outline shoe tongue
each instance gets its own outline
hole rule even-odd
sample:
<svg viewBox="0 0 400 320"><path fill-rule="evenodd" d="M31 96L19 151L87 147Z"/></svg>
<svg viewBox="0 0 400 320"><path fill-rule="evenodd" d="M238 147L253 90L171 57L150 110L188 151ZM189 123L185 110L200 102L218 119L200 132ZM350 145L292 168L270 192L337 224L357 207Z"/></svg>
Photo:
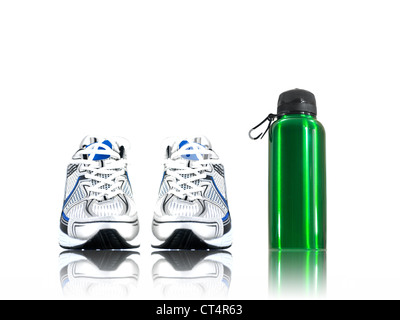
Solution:
<svg viewBox="0 0 400 320"><path fill-rule="evenodd" d="M95 151L100 150L106 150L108 146L110 148L120 154L120 150L118 144L114 141L102 138L91 136L86 136L81 143L81 148L86 149L91 152L88 154L88 158L97 161L109 159L111 156L110 154L106 154L98 153Z"/></svg>
<svg viewBox="0 0 400 320"><path fill-rule="evenodd" d="M189 154L182 154L181 156L182 160L194 161L201 160L199 157L203 159L204 159L205 155L203 154L202 150L206 150L211 148L211 145L208 139L204 137L196 137L192 139L188 139L178 140L172 145L171 152L171 154L179 150L186 150L191 151L187 153ZM193 150L196 151L196 154L193 153Z"/></svg>

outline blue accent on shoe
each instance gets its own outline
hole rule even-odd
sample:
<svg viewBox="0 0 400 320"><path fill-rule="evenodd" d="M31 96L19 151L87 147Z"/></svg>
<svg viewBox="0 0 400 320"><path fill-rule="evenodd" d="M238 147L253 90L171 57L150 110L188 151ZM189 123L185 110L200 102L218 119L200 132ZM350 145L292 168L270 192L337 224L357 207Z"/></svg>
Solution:
<svg viewBox="0 0 400 320"><path fill-rule="evenodd" d="M179 149L183 146L189 143L187 140L182 140L179 145Z"/></svg>
<svg viewBox="0 0 400 320"><path fill-rule="evenodd" d="M110 156L111 155L99 154L95 154L94 158L92 159L96 161L108 159ZM101 143L111 148L112 148L112 145L110 141L109 140L105 140ZM105 150L105 148L100 146L99 145L98 150ZM87 146L85 147L87 148L92 145L95 143L93 143Z"/></svg>
<svg viewBox="0 0 400 320"><path fill-rule="evenodd" d="M166 175L166 171L164 171L160 185L160 188L162 184Z"/></svg>
<svg viewBox="0 0 400 320"><path fill-rule="evenodd" d="M225 199L216 185L216 184L212 176L208 176L211 180L214 186L214 187L218 193L225 204L228 210L228 211L224 217L222 218L222 222L223 221L227 220L230 214L229 212L229 208L227 200Z"/></svg>
<svg viewBox="0 0 400 320"><path fill-rule="evenodd" d="M199 160L197 156L198 155L192 154L185 154L187 155L182 155L181 157L187 160ZM179 145L179 149L180 149L184 146L189 143L187 140L182 140ZM204 146L200 144L196 143L198 145L197 149L205 148L204 147ZM193 150L193 147L189 147L185 149L188 150Z"/></svg>
<svg viewBox="0 0 400 320"><path fill-rule="evenodd" d="M228 209L229 210L227 201L223 196L216 185L216 184L212 176L208 176L211 180L212 181L215 188L218 193Z"/></svg>
<svg viewBox="0 0 400 320"><path fill-rule="evenodd" d="M230 214L229 215L229 210L226 215L222 218L222 221L226 221L228 218Z"/></svg>
<svg viewBox="0 0 400 320"><path fill-rule="evenodd" d="M62 212L62 218L67 221L69 221L69 218L64 214L66 213Z"/></svg>
<svg viewBox="0 0 400 320"><path fill-rule="evenodd" d="M131 183L129 178L128 173L126 170L125 173L129 184L131 187Z"/></svg>
<svg viewBox="0 0 400 320"><path fill-rule="evenodd" d="M187 160L197 160L195 161L199 160L195 154L189 154L185 155L182 155L181 157ZM192 149L193 148L189 148L188 150Z"/></svg>
<svg viewBox="0 0 400 320"><path fill-rule="evenodd" d="M63 205L63 209L64 208L69 199L75 190L80 180L81 180L85 177L83 176L79 176L77 180L75 185L74 186L72 190L68 196L65 200Z"/></svg>
<svg viewBox="0 0 400 320"><path fill-rule="evenodd" d="M106 145L110 148L112 149L112 143L108 140L104 140L102 143Z"/></svg>

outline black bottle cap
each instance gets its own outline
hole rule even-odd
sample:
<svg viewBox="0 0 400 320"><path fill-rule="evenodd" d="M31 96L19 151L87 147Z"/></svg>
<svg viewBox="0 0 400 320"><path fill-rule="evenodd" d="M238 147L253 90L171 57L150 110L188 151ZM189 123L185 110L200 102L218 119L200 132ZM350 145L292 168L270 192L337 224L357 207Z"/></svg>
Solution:
<svg viewBox="0 0 400 320"><path fill-rule="evenodd" d="M293 113L303 113L310 114L316 116L317 112L316 106L316 102L314 94L308 91L300 89L294 89L281 93L278 100L278 107L277 111L278 115Z"/></svg>

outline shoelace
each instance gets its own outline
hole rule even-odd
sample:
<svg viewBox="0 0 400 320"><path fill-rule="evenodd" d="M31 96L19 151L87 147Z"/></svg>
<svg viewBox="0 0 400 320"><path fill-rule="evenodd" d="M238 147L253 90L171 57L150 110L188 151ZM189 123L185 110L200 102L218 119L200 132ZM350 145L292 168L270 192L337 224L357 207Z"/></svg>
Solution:
<svg viewBox="0 0 400 320"><path fill-rule="evenodd" d="M127 161L125 159L121 158L119 154L108 146L102 143L96 143L90 146L93 147L80 150L75 154L74 158L79 156L79 159L74 159L72 163L83 164L81 170L85 171L85 178L93 180L93 185L86 189L90 192L89 199L94 199L99 200L110 199L123 192L120 187L120 177L125 174ZM98 161L93 160L96 155L108 155L107 161L102 160ZM87 159L84 159L83 155L87 155Z"/></svg>
<svg viewBox="0 0 400 320"><path fill-rule="evenodd" d="M181 149L173 153L164 163L166 170L166 175L173 178L171 181L171 189L167 192L174 195L181 199L192 201L198 199L203 199L204 186L200 186L200 180L206 178L206 171L211 163L217 163L218 157L212 150L206 149L199 150L196 145L189 143L186 149ZM198 160L188 162L182 159L182 156L189 156L195 154ZM192 150L187 150L191 148Z"/></svg>

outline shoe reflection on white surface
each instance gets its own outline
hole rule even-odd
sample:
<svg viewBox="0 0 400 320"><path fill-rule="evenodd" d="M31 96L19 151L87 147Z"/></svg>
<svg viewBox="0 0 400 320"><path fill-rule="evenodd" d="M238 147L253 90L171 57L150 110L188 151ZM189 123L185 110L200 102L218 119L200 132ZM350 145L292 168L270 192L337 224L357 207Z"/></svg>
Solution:
<svg viewBox="0 0 400 320"><path fill-rule="evenodd" d="M154 251L152 255L156 257L156 261L153 265L152 271L154 288L162 297L170 299L226 298L228 294L231 281L232 265L232 256L229 252L221 250L210 251L202 250L195 251L189 250L174 250L170 251Z"/></svg>
<svg viewBox="0 0 400 320"><path fill-rule="evenodd" d="M326 251L314 250L271 250L269 253L269 292L272 297L277 298L323 298L326 293Z"/></svg>
<svg viewBox="0 0 400 320"><path fill-rule="evenodd" d="M136 293L139 276L139 268L136 261L139 256L138 252L132 251L90 250L82 251L68 251L61 252L59 257L60 275L60 280L62 289L64 296L74 298L126 298Z"/></svg>

